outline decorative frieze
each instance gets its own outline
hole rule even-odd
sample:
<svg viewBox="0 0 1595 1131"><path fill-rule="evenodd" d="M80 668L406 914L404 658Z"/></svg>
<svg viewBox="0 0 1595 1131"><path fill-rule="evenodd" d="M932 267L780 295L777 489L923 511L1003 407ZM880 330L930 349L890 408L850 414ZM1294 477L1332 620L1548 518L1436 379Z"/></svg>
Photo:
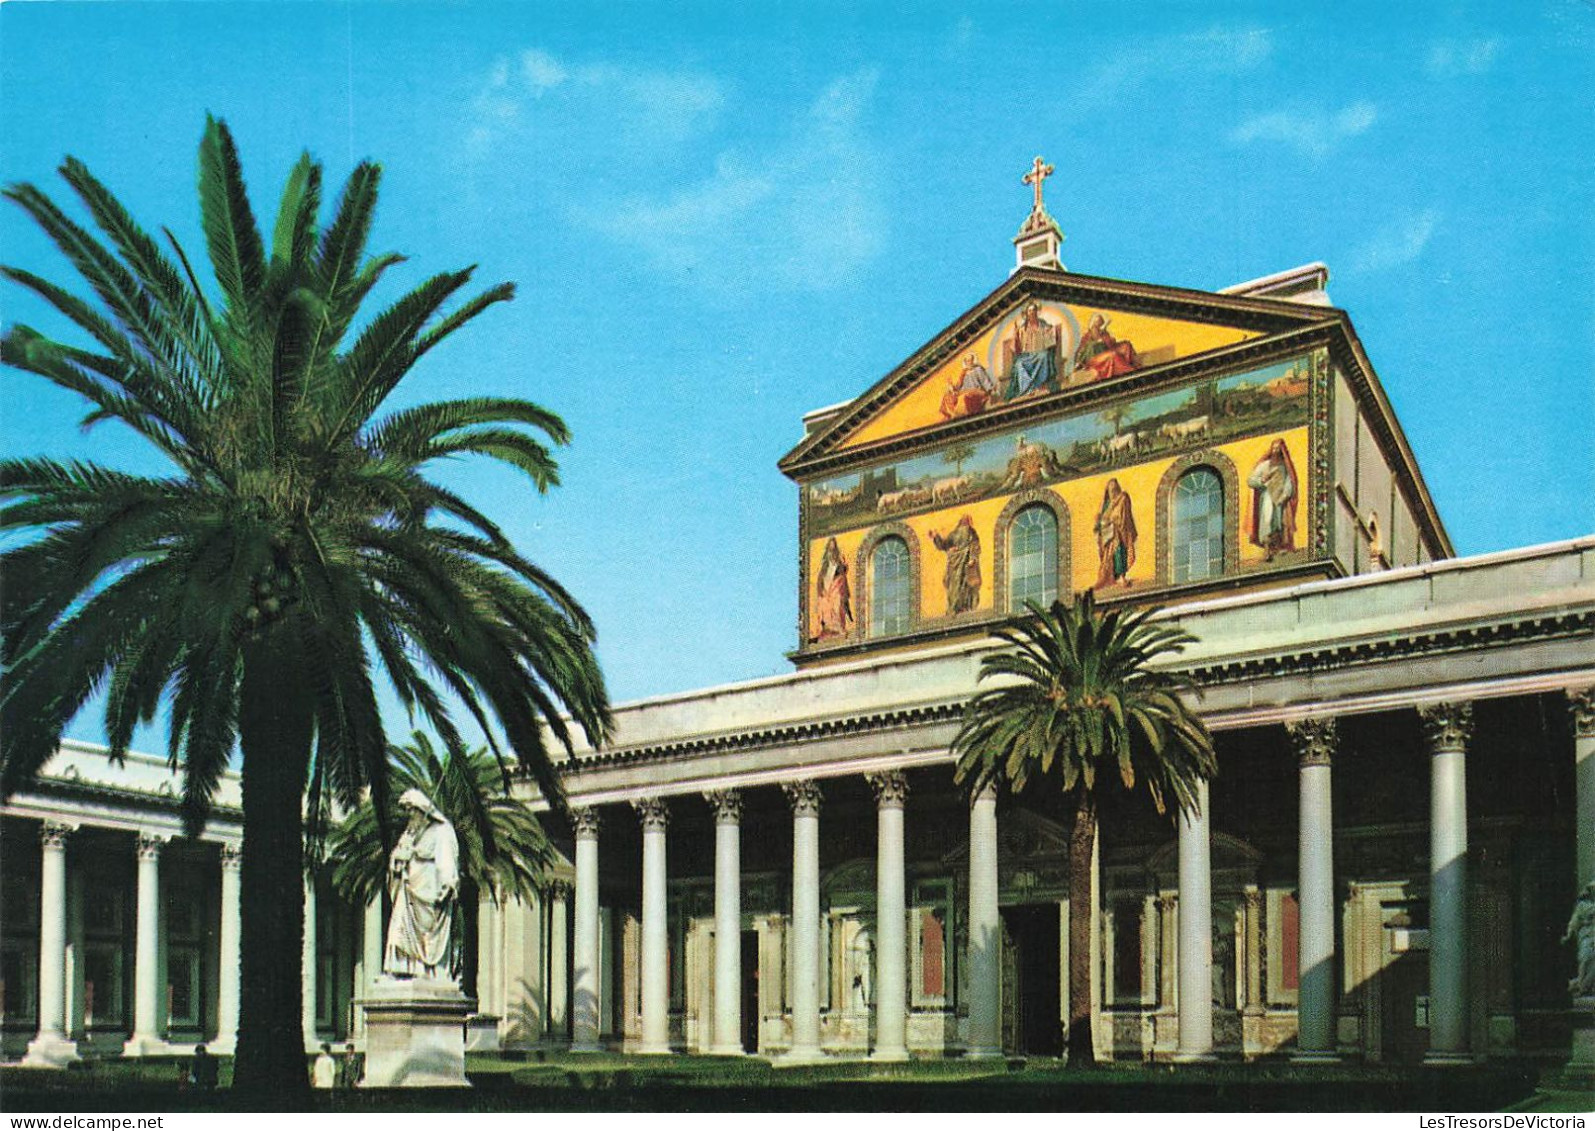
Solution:
<svg viewBox="0 0 1595 1131"><path fill-rule="evenodd" d="M713 809L717 824L740 824L743 810L742 792L732 789L714 791L706 791L703 795L705 800Z"/></svg>
<svg viewBox="0 0 1595 1131"><path fill-rule="evenodd" d="M1417 708L1423 727L1426 741L1431 753L1451 752L1465 749L1473 729L1472 704L1467 702L1444 702Z"/></svg>
<svg viewBox="0 0 1595 1131"><path fill-rule="evenodd" d="M891 770L866 775L866 779L875 794L878 808L901 808L905 805L908 788L906 776L902 771Z"/></svg>
<svg viewBox="0 0 1595 1131"><path fill-rule="evenodd" d="M1587 739L1595 737L1595 685L1567 691L1576 738Z"/></svg>
<svg viewBox="0 0 1595 1131"><path fill-rule="evenodd" d="M781 787L792 807L794 816L799 817L818 817L823 797L819 783L813 780L801 780L793 782L782 783Z"/></svg>
<svg viewBox="0 0 1595 1131"><path fill-rule="evenodd" d="M601 822L599 812L596 807L576 807L571 810L570 816L575 835L580 839L596 839L599 833Z"/></svg>
<svg viewBox="0 0 1595 1131"><path fill-rule="evenodd" d="M1333 717L1317 717L1286 723L1286 729L1294 744L1301 767L1331 765L1338 741L1337 723Z"/></svg>
<svg viewBox="0 0 1595 1131"><path fill-rule="evenodd" d="M641 821L644 831L664 831L668 824L669 815L667 802L659 796L635 800L632 804Z"/></svg>

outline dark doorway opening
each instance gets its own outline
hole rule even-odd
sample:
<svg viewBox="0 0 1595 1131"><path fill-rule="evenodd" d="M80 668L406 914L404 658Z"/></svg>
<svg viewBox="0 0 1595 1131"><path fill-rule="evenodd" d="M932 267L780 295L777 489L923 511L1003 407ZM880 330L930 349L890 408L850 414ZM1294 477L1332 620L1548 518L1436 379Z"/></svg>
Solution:
<svg viewBox="0 0 1595 1131"><path fill-rule="evenodd" d="M1060 912L1057 904L1011 906L1001 910L1003 929L1002 968L1002 1020L1004 1049L1012 1054L1055 1057L1063 1055L1063 1039L1060 964Z"/></svg>
<svg viewBox="0 0 1595 1131"><path fill-rule="evenodd" d="M744 1052L757 1052L759 1027L759 937L757 931L749 930L741 933L741 1041Z"/></svg>

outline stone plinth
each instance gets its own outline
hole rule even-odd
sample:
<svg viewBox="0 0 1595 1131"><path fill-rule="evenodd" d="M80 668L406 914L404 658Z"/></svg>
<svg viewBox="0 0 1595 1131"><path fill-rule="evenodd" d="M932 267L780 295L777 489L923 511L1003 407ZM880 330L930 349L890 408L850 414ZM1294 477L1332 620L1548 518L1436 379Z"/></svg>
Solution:
<svg viewBox="0 0 1595 1131"><path fill-rule="evenodd" d="M1565 1072L1567 1078L1583 1083L1595 1083L1595 997L1579 997L1574 1000L1572 1014L1572 1046L1571 1053Z"/></svg>
<svg viewBox="0 0 1595 1131"><path fill-rule="evenodd" d="M469 1087L464 1071L467 1018L475 1012L476 1001L464 996L453 981L422 979L396 979L384 976L374 981L369 996L358 1001L365 1017L366 1047L365 1073L361 1087Z"/></svg>

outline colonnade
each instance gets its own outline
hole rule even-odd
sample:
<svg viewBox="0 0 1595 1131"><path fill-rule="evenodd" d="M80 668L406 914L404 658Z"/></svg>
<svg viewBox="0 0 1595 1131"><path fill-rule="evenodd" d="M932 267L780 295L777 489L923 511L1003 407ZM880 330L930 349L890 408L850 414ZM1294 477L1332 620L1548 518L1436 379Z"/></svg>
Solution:
<svg viewBox="0 0 1595 1131"><path fill-rule="evenodd" d="M1467 982L1467 750L1473 727L1470 703L1446 702L1419 707L1429 765L1429 1061L1447 1063L1470 1060ZM1298 1058L1310 1062L1336 1058L1336 911L1332 772L1338 737L1335 719L1324 716L1288 724L1298 763ZM573 1051L596 1051L601 1047L599 849L601 824L596 808L575 809L574 898L550 901L547 1014L551 1021L568 1016ZM908 781L901 769L868 774L876 805L876 942L873 1058L890 1061L908 1056L908 945L904 835L910 804ZM792 817L792 921L789 936L791 1040L786 1056L802 1061L821 1057L822 946L819 849L823 786L818 780L783 782ZM1205 784L1198 810L1178 817L1177 986L1177 1059L1202 1060L1213 1054L1210 824ZM995 787L974 790L969 808L966 1056L1001 1056L998 825ZM25 1062L59 1066L77 1057L67 1018L67 844L76 826L52 820L42 822L39 903L38 1029ZM723 1056L742 1053L740 962L742 798L734 788L704 794L714 813L715 993L709 1048ZM648 796L634 803L642 828L641 1053L670 1052L667 903L669 799ZM146 832L137 838L132 1032L123 1049L131 1057L166 1051L160 1028L160 857L166 838ZM235 843L220 848L220 911L216 1050L231 1051L239 1019L240 857ZM1595 880L1595 688L1569 690L1574 728L1578 890ZM315 891L307 886L303 1015L307 1048L316 1045ZM569 982L565 978L566 910L571 912Z"/></svg>
<svg viewBox="0 0 1595 1131"><path fill-rule="evenodd" d="M23 1059L24 1064L57 1067L80 1059L76 1043L70 1036L67 1009L68 892L66 860L68 843L80 826L66 822L44 821L41 827L41 853L39 919L38 1030ZM136 835L131 1034L122 1046L122 1055L134 1058L167 1054L171 1049L160 1026L162 951L162 891L160 861L170 837L147 830ZM219 843L219 911L216 1034L206 1046L217 1055L230 1054L235 1048L239 1020L241 919L241 847L234 841ZM320 1046L316 1024L317 980L315 890L307 884L304 890L305 910L302 1012L306 1050Z"/></svg>

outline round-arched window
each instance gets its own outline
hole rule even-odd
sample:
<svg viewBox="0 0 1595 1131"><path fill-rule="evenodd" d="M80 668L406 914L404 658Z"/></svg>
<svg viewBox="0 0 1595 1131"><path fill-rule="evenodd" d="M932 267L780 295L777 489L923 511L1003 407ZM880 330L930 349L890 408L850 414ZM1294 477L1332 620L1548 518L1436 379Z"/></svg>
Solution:
<svg viewBox="0 0 1595 1131"><path fill-rule="evenodd" d="M1057 599L1058 557L1058 531L1056 518L1050 508L1039 504L1026 507L1016 515L1008 530L1009 594L1009 611L1022 611L1026 601L1033 601L1045 608Z"/></svg>
<svg viewBox="0 0 1595 1131"><path fill-rule="evenodd" d="M906 631L909 627L911 603L911 573L908 547L900 538L887 537L877 545L871 555L870 596L870 635L875 636L891 635Z"/></svg>
<svg viewBox="0 0 1595 1131"><path fill-rule="evenodd" d="M1172 511L1172 579L1175 583L1205 580L1219 576L1223 570L1224 504L1223 484L1219 475L1209 467L1197 467L1180 477L1174 488Z"/></svg>

